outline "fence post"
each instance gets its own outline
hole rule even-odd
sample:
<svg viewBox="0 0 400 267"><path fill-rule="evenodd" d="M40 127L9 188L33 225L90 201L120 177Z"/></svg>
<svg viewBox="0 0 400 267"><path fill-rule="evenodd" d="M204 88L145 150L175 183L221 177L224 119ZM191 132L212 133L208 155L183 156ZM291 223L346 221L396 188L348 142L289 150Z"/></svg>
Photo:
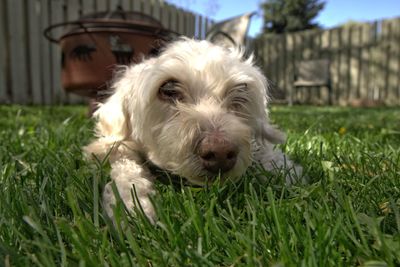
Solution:
<svg viewBox="0 0 400 267"><path fill-rule="evenodd" d="M10 82L9 58L9 49L8 34L8 30L6 26L8 21L7 2L5 1L0 1L0 36L4 36L0 40L0 103L7 103L11 102L10 96L9 94L11 89Z"/></svg>

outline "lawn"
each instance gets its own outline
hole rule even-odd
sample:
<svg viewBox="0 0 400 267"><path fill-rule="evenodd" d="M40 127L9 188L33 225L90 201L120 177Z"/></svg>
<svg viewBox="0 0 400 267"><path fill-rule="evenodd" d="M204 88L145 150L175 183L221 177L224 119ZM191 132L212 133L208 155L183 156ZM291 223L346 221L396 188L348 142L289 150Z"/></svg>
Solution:
<svg viewBox="0 0 400 267"><path fill-rule="evenodd" d="M282 183L283 178L252 167L238 184L216 185L204 189L157 183L157 195L153 200L160 220L153 226L140 214L134 218L126 214L121 205L117 207L116 216L118 222L115 228L103 215L100 197L102 188L109 179L109 166L104 162L89 164L83 160L80 148L91 139L93 123L85 117L86 107L36 107L0 106L0 266L132 266L396 266L400 266L400 110L392 108L361 109L326 107L272 107L271 119L288 133L288 142L281 148L303 165L310 180L308 184L288 187ZM263 175L269 182L260 184Z"/></svg>

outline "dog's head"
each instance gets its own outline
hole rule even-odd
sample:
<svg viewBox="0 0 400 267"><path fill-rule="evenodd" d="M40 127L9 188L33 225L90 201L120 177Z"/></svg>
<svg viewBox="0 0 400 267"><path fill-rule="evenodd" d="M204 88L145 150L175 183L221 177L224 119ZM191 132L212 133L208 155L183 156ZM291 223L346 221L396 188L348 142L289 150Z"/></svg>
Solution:
<svg viewBox="0 0 400 267"><path fill-rule="evenodd" d="M267 81L258 68L253 65L251 58L245 59L240 51L231 51L208 42L183 39L171 44L156 58L149 59L140 64L128 67L122 71L114 84L114 93L98 110L95 114L98 118L97 128L99 136L99 140L89 147L89 152L106 153L104 142L110 143L122 141L132 141L139 145L150 161L161 168L186 178L194 184L204 184L220 174L221 180L240 177L252 161L252 142L257 139L275 143L283 139L282 134L269 125L267 110Z"/></svg>

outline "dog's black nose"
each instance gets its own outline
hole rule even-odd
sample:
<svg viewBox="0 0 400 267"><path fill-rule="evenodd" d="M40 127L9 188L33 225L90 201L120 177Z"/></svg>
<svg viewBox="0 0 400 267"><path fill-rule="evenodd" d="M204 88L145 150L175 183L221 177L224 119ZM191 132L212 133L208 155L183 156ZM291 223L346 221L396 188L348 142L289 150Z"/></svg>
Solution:
<svg viewBox="0 0 400 267"><path fill-rule="evenodd" d="M236 162L238 153L238 147L234 144L226 140L221 132L212 132L205 137L201 142L199 146L198 153L202 163L204 169L208 170L210 172L215 174L227 172L233 168Z"/></svg>

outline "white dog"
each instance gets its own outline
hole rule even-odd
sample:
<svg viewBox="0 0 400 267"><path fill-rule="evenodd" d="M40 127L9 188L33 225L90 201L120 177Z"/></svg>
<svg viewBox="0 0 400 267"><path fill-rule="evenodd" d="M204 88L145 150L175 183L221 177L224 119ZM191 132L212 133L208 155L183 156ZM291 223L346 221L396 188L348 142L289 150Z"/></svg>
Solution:
<svg viewBox="0 0 400 267"><path fill-rule="evenodd" d="M266 170L272 170L277 167L284 167L291 170L287 178L287 182L301 174L301 167L293 164L280 150L274 150L274 144L285 141L283 134L269 124L267 109L267 81L258 68L253 65L251 58L243 59L243 52L231 50L203 41L183 39L170 44L157 58L151 58L139 64L130 66L121 71L113 86L114 91L107 101L99 107L95 114L97 120L97 139L84 149L87 154L103 158L108 155L112 167L111 176L126 207L131 211L138 200L144 212L152 222L155 218L155 213L148 196L154 193L153 184L156 177L150 170L157 168L185 178L192 184L203 185L219 176L221 181L238 179L254 161L259 162ZM103 197L106 211L110 217L114 214L112 208L116 201L110 182L104 190ZM133 185L138 199L133 197Z"/></svg>

